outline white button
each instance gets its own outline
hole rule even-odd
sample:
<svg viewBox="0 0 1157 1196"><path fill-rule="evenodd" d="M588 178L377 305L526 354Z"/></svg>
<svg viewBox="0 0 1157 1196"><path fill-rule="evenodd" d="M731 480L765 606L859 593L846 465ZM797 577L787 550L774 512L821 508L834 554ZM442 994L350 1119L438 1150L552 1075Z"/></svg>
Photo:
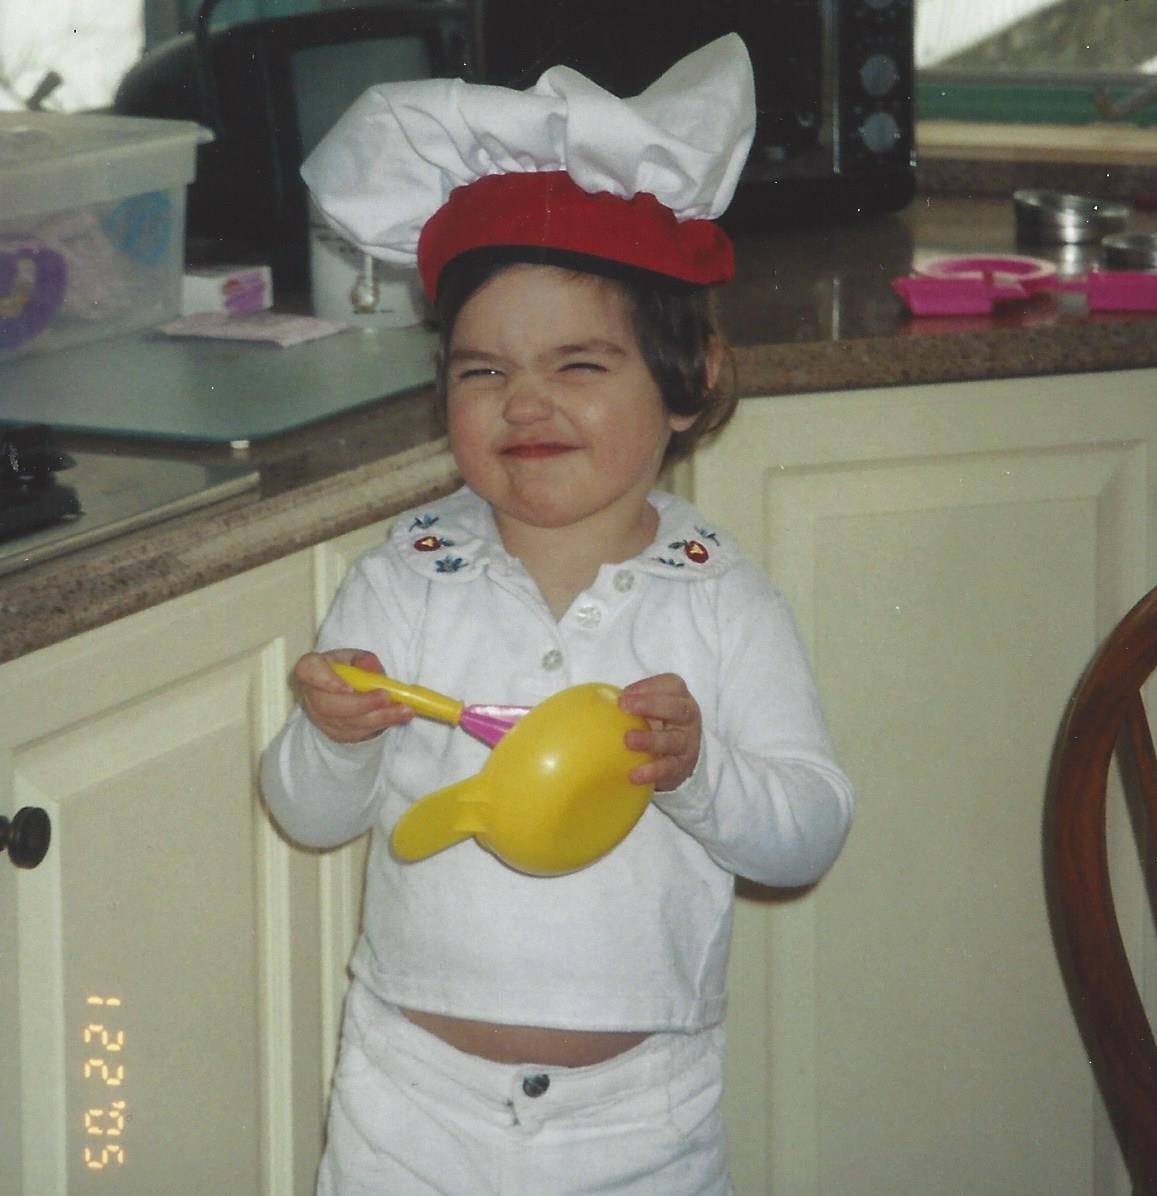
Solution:
<svg viewBox="0 0 1157 1196"><path fill-rule="evenodd" d="M598 607L592 604L580 607L575 614L576 621L580 627L587 629L594 629L601 623L602 613Z"/></svg>
<svg viewBox="0 0 1157 1196"><path fill-rule="evenodd" d="M562 667L563 657L561 651L555 649L551 649L543 655L541 662L541 667L547 671L555 671Z"/></svg>
<svg viewBox="0 0 1157 1196"><path fill-rule="evenodd" d="M634 586L635 580L634 574L628 570L621 570L615 573L613 580L614 588L619 592L624 593L629 592Z"/></svg>

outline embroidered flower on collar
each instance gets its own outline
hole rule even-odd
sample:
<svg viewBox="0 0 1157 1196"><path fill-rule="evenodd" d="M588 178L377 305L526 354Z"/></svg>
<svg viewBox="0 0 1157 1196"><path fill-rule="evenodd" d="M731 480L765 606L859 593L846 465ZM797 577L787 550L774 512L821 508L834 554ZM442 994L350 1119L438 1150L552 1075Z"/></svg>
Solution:
<svg viewBox="0 0 1157 1196"><path fill-rule="evenodd" d="M694 530L699 539L689 538L670 542L667 547L672 550L681 550L684 560L660 556L654 559L665 565L675 568L684 568L688 562L699 565L706 564L710 559L711 554L704 541L709 541L718 546L720 542L717 534L707 529L696 526Z"/></svg>
<svg viewBox="0 0 1157 1196"><path fill-rule="evenodd" d="M395 521L389 540L393 550L408 567L428 580L466 581L494 564L496 535L488 507L469 491L463 489L410 510Z"/></svg>
<svg viewBox="0 0 1157 1196"><path fill-rule="evenodd" d="M440 521L440 517L432 514L416 516L410 524L409 531L421 530L428 533L421 536L412 542L412 547L417 551L423 553L437 551L441 549L454 547L454 541L428 531ZM443 562L439 562L437 567L439 572L452 571L462 567L463 562L458 559L453 570L442 569Z"/></svg>

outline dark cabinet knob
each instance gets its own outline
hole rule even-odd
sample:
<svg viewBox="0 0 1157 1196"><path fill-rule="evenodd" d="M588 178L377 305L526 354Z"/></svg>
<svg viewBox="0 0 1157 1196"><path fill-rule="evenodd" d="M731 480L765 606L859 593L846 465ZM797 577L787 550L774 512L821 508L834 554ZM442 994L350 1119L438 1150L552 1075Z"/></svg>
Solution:
<svg viewBox="0 0 1157 1196"><path fill-rule="evenodd" d="M28 869L34 868L41 863L47 853L51 838L51 824L47 811L36 807L23 807L10 819L0 816L0 852L7 849L11 863L15 866Z"/></svg>

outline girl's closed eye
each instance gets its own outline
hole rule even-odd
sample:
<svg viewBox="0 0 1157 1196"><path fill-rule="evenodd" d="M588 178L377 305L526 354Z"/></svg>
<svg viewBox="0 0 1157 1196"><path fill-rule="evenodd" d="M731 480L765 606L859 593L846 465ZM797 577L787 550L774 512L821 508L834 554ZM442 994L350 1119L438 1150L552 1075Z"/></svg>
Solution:
<svg viewBox="0 0 1157 1196"><path fill-rule="evenodd" d="M471 352L452 353L449 364L451 380L456 383L481 382L502 377L503 373L500 363L492 359L489 355Z"/></svg>
<svg viewBox="0 0 1157 1196"><path fill-rule="evenodd" d="M581 378L585 375L597 375L611 372L628 357L625 349L613 341L597 337L578 343L559 345L553 354L553 367L557 372Z"/></svg>

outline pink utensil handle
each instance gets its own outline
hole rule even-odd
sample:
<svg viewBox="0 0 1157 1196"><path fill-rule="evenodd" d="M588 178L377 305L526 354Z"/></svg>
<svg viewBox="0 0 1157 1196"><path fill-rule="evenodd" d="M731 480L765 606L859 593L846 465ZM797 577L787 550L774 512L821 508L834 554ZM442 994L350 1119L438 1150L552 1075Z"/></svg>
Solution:
<svg viewBox="0 0 1157 1196"><path fill-rule="evenodd" d="M518 706L476 705L466 707L463 711L458 725L465 731L490 746L495 746L524 716L530 708Z"/></svg>
<svg viewBox="0 0 1157 1196"><path fill-rule="evenodd" d="M354 689L360 692L384 689L394 700L409 706L421 715L459 727L490 746L494 746L528 711L529 707L496 705L465 706L462 702L427 688L397 681L384 675L339 663L331 663L331 668Z"/></svg>

